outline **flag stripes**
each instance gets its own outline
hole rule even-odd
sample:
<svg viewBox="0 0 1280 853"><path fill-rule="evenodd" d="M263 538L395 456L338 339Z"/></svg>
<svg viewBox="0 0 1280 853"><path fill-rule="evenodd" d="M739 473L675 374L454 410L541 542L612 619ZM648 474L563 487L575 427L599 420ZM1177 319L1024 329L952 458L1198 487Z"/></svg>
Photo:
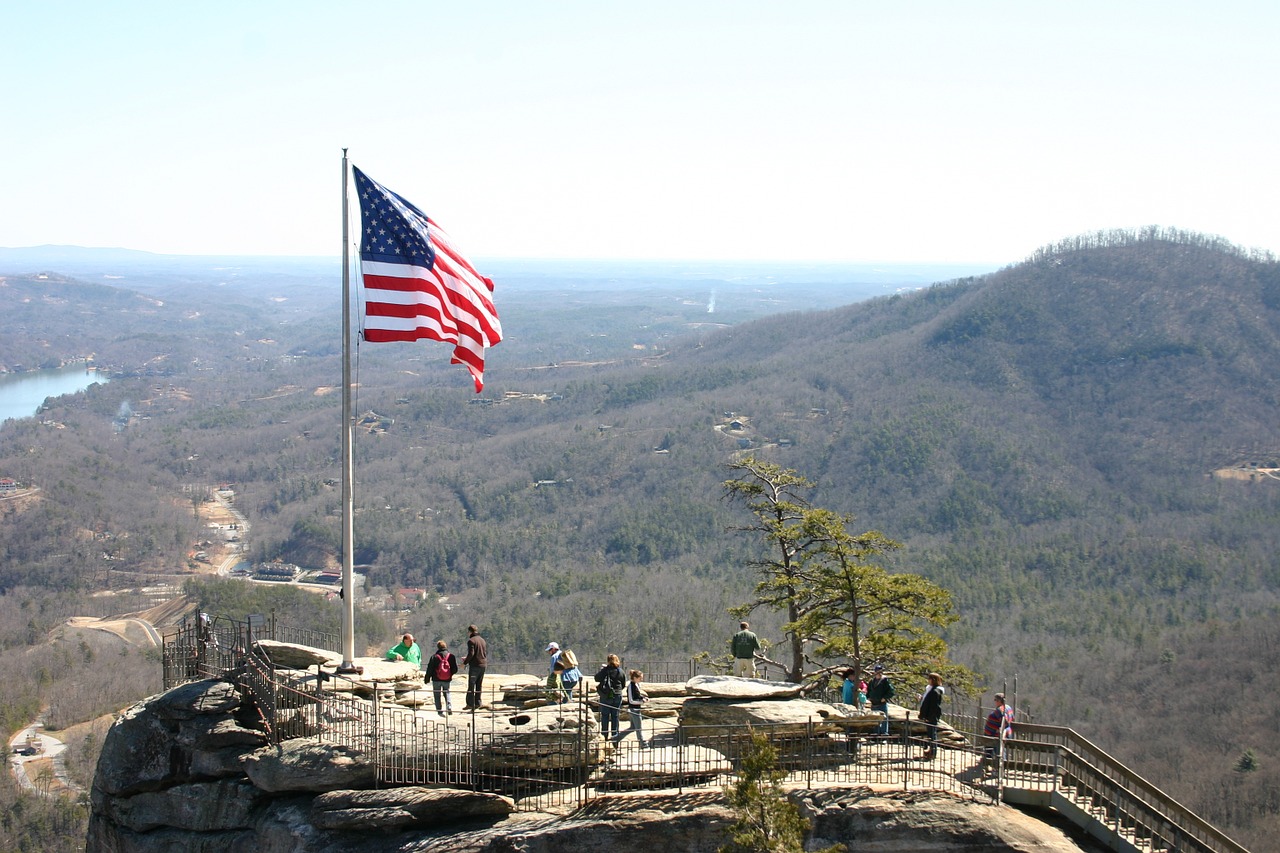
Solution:
<svg viewBox="0 0 1280 853"><path fill-rule="evenodd" d="M431 340L455 344L451 362L465 365L474 378L477 393L482 390L485 350L501 341L501 326L491 297L493 282L480 274L454 247L451 240L437 225L413 205L354 169L362 214L361 268L364 287L364 341L371 342Z"/></svg>

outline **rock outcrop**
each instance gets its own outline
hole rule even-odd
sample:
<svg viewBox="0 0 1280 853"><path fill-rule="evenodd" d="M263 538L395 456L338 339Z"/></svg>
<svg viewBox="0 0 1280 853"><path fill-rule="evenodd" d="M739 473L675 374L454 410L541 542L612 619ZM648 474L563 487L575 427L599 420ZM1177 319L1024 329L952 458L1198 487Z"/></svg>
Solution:
<svg viewBox="0 0 1280 853"><path fill-rule="evenodd" d="M305 736L270 745L258 727L259 713L229 681L212 680L187 684L139 703L120 716L105 741L92 791L88 853L212 853L226 851L301 853L445 851L449 853L579 853L639 846L694 853L719 849L732 818L714 784L734 767L720 752L675 738L653 750L617 750L601 742L594 718L580 719L567 707L533 715L516 712L424 720L442 733L466 728L468 745L480 740L491 745L478 757L480 764L554 773L564 771L561 745L574 741L576 760L598 765L592 775L600 791L649 789L646 793L596 794L581 808L536 812L503 795L437 786L378 786L371 749L344 747ZM843 789L796 790L791 795L811 822L815 843L847 842L860 851L957 850L1078 851L1062 833L1012 809L983 806L950 795ZM799 705L807 727L817 715L805 700L791 698L734 700L718 685L719 698L688 699L691 703ZM383 756L406 744L382 743Z"/></svg>

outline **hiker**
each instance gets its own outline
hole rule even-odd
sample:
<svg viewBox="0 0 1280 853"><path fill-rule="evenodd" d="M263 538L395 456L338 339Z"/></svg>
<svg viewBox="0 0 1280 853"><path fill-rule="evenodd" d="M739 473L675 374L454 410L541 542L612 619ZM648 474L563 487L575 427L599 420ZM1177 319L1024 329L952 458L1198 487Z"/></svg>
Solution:
<svg viewBox="0 0 1280 853"><path fill-rule="evenodd" d="M931 760L936 757L938 741L939 722L942 714L942 701L944 693L944 689L941 684L941 675L936 672L931 672L927 675L928 686L921 697L919 707L919 718L926 724L929 742L922 757L923 760Z"/></svg>
<svg viewBox="0 0 1280 853"><path fill-rule="evenodd" d="M647 747L642 730L643 716L643 705L650 698L640 685L643 680L643 672L634 669L629 671L630 681L627 687L626 697L630 726L629 730L618 734L615 740L619 741L629 733L635 733L642 749Z"/></svg>
<svg viewBox="0 0 1280 853"><path fill-rule="evenodd" d="M605 663L594 676L599 697L601 716L601 733L606 741L616 739L619 732L619 713L627 686L627 679L620 667L620 658L615 654L609 654Z"/></svg>
<svg viewBox="0 0 1280 853"><path fill-rule="evenodd" d="M868 686L867 696L871 711L880 713L884 715L884 719L875 732L879 735L889 735L889 720L887 707L888 701L894 697L895 693L892 683L885 675L883 665L877 663L873 668L873 677Z"/></svg>
<svg viewBox="0 0 1280 853"><path fill-rule="evenodd" d="M751 631L748 621L741 621L740 630L730 639L731 649L734 659L734 674L739 677L754 678L756 674L755 669L755 654L761 647L757 636Z"/></svg>
<svg viewBox="0 0 1280 853"><path fill-rule="evenodd" d="M841 696L841 700L842 704L851 705L855 705L857 700L857 686L855 682L855 673L853 669L847 669L842 673Z"/></svg>
<svg viewBox="0 0 1280 853"><path fill-rule="evenodd" d="M553 641L549 643L544 651L550 654L549 663L549 673L546 684L546 688L548 695L554 699L557 699L562 686L560 682L560 675L556 669L556 665L559 661L561 654L561 649L558 642Z"/></svg>
<svg viewBox="0 0 1280 853"><path fill-rule="evenodd" d="M465 710L478 710L482 704L481 694L483 681L487 665L487 644L475 625L468 625L467 651L462 661L462 665L468 667L468 675Z"/></svg>
<svg viewBox="0 0 1280 853"><path fill-rule="evenodd" d="M401 642L387 651L386 659L390 661L405 661L421 666L421 650L411 633L406 633L401 637Z"/></svg>
<svg viewBox="0 0 1280 853"><path fill-rule="evenodd" d="M428 662L426 672L432 683L434 703L437 713L441 716L451 715L452 711L450 690L452 677L458 670L457 658L449 651L445 641L441 640L437 642L437 649Z"/></svg>
<svg viewBox="0 0 1280 853"><path fill-rule="evenodd" d="M1012 737L1013 711L1006 703L1004 693L996 693L994 697L995 707L987 717L984 727L984 737L992 740L992 744L986 748L984 755L984 763L990 762L997 757L1003 757L1003 741Z"/></svg>
<svg viewBox="0 0 1280 853"><path fill-rule="evenodd" d="M556 666L560 667L560 686L562 693L561 703L569 701L574 695L577 685L582 679L582 673L578 666L575 653L570 648L563 648Z"/></svg>

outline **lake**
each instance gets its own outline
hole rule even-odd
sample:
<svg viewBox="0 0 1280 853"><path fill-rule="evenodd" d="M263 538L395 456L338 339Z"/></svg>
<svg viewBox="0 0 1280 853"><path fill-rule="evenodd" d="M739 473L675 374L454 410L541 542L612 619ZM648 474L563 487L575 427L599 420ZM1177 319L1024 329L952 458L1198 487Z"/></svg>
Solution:
<svg viewBox="0 0 1280 853"><path fill-rule="evenodd" d="M110 376L93 371L87 371L84 365L73 365L62 368L0 375L0 423L9 418L32 417L47 398L73 393L83 389L94 383L106 383Z"/></svg>

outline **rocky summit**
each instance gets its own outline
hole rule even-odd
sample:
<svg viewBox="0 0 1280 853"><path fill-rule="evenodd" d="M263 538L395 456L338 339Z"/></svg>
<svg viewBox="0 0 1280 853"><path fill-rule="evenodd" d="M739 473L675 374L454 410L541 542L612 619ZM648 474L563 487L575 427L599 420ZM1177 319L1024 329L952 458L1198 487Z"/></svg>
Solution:
<svg viewBox="0 0 1280 853"><path fill-rule="evenodd" d="M593 796L581 806L528 810L502 795L443 787L378 787L371 753L303 737L272 746L254 724L255 712L229 681L209 680L184 685L140 702L121 715L108 734L94 780L88 853L216 853L235 850L262 853L324 853L372 851L588 853L641 845L656 849L711 853L723 845L734 817L717 789L632 791ZM951 794L858 787L793 789L788 794L811 823L810 846L844 843L859 851L1076 851L1084 849L1059 829L1010 807L984 805Z"/></svg>

